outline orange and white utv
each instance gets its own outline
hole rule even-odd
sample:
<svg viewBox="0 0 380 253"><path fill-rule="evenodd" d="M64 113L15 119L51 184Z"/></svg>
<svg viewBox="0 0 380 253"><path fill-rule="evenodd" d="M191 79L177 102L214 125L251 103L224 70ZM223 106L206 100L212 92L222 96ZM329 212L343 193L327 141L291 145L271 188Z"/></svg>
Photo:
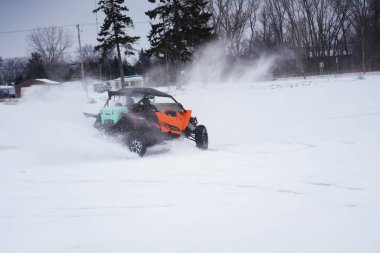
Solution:
<svg viewBox="0 0 380 253"><path fill-rule="evenodd" d="M206 127L198 124L196 117L191 117L192 110L187 110L169 94L160 91L152 88L125 88L114 91L108 91L108 99L105 105L97 115L85 113L86 116L95 117L94 127L109 134L114 134L118 136L123 136L123 142L128 146L131 151L143 156L147 147L151 146L176 137L183 136L195 142L198 148L206 150L208 147L208 135Z"/></svg>

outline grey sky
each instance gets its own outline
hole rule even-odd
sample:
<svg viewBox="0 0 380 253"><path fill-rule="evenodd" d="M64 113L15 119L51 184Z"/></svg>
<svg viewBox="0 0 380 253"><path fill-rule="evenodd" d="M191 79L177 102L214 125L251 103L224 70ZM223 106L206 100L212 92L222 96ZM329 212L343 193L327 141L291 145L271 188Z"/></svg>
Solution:
<svg viewBox="0 0 380 253"><path fill-rule="evenodd" d="M22 30L34 29L39 27L62 26L73 34L75 42L70 51L75 51L78 46L77 39L77 34L75 24L81 24L81 35L82 45L89 44L96 45L96 15L92 13L98 0L0 0L0 57L5 58L28 56L28 48L27 37L30 32ZM140 41L135 45L135 49L148 48L149 44L146 37L150 29L149 18L145 15L145 11L151 9L155 6L146 0L125 0L126 5L130 10L128 14L131 16L135 24L135 29L129 29L128 32L132 35L141 37ZM98 24L101 25L103 21L103 15L98 15ZM8 31L12 33L3 33Z"/></svg>

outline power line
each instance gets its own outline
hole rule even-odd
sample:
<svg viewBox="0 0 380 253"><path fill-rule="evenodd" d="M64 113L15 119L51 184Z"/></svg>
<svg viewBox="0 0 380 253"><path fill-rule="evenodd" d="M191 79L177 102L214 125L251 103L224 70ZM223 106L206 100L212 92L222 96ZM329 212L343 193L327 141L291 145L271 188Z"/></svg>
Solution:
<svg viewBox="0 0 380 253"><path fill-rule="evenodd" d="M30 32L35 30L39 28L43 28L60 27L74 27L78 24L70 24L66 25L61 25L45 27L39 27L32 29L13 30L9 31L0 31L0 34L6 34L17 33ZM97 26L97 23L82 23L78 25L85 26ZM136 21L138 22L134 22L134 24L138 24L149 23L149 21Z"/></svg>
<svg viewBox="0 0 380 253"><path fill-rule="evenodd" d="M0 34L5 34L14 33L29 32L34 30L35 29L32 29L28 30L21 30L7 31L0 32Z"/></svg>
<svg viewBox="0 0 380 253"><path fill-rule="evenodd" d="M32 29L15 30L11 31L0 31L0 34L19 33L26 32L30 32L40 28L47 28L60 27L64 28L62 27L74 27L78 24L70 24L68 25L61 25L45 27L39 27ZM90 23L86 23L88 24L82 24L85 25L90 25Z"/></svg>

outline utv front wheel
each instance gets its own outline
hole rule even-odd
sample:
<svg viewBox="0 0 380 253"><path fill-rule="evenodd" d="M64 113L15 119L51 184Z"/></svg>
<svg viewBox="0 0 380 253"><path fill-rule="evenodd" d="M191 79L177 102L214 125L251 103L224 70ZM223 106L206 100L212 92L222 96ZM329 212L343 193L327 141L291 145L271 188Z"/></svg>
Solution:
<svg viewBox="0 0 380 253"><path fill-rule="evenodd" d="M130 151L135 153L139 155L140 157L144 156L144 155L146 151L146 143L144 139L141 135L137 134L132 134L128 139L128 146Z"/></svg>
<svg viewBox="0 0 380 253"><path fill-rule="evenodd" d="M197 147L204 150L208 149L208 135L206 127L202 125L198 125L194 131L195 135L195 139L196 145Z"/></svg>

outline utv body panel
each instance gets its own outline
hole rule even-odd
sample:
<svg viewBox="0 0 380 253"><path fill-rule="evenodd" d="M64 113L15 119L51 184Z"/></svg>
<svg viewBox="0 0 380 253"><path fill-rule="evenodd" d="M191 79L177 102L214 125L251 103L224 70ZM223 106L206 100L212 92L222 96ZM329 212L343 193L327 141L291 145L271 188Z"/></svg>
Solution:
<svg viewBox="0 0 380 253"><path fill-rule="evenodd" d="M186 110L183 112L173 111L169 111L157 112L155 113L157 116L160 127L163 132L171 132L174 134L181 134L186 128L188 126L192 111L190 110Z"/></svg>
<svg viewBox="0 0 380 253"><path fill-rule="evenodd" d="M105 107L101 109L100 118L101 116L101 123L104 124L115 124L122 118L124 113L127 113L127 108L119 106L113 106L111 107Z"/></svg>

